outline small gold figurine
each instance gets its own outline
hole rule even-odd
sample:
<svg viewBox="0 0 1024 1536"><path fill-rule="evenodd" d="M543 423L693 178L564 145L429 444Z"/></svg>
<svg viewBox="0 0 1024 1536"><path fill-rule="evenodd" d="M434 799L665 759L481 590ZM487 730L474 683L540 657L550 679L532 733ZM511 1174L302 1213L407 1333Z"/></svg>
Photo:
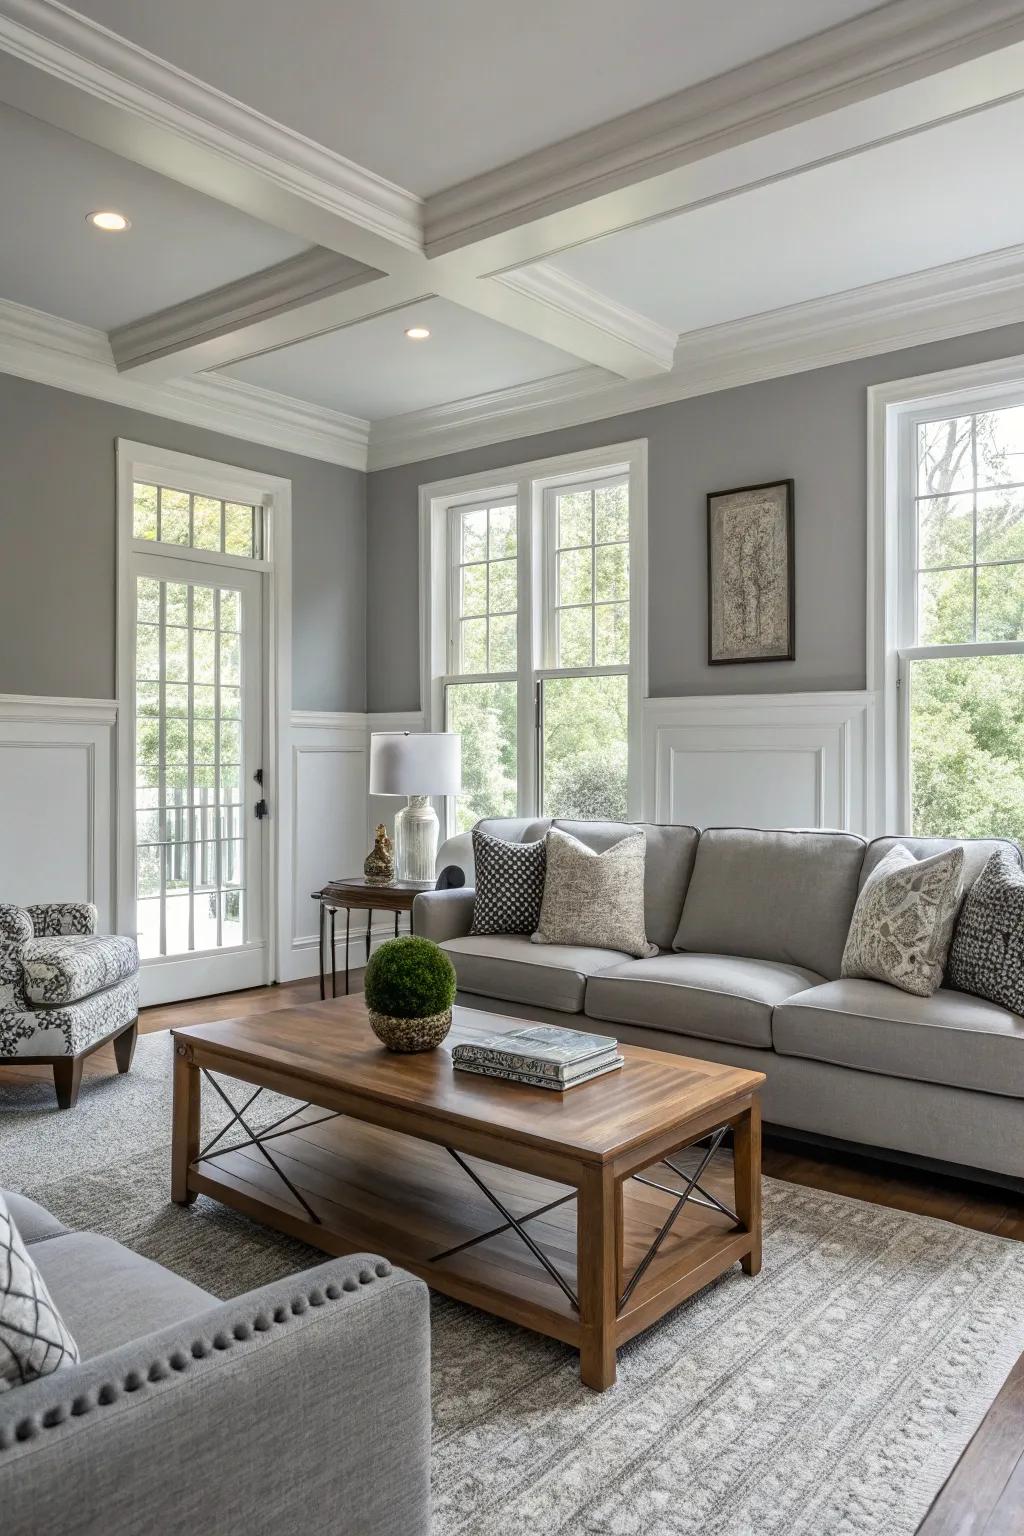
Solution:
<svg viewBox="0 0 1024 1536"><path fill-rule="evenodd" d="M384 824L379 824L376 829L374 845L364 863L364 874L367 880L374 884L384 885L393 883L395 869L393 843Z"/></svg>

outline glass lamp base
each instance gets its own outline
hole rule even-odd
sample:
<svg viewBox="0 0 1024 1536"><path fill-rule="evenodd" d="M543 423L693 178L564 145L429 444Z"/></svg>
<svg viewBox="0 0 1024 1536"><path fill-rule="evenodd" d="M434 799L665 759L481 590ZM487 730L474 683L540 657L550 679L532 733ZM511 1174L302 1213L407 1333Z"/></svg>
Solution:
<svg viewBox="0 0 1024 1536"><path fill-rule="evenodd" d="M408 797L408 804L395 816L395 853L396 873L397 879L433 887L435 879L435 865L439 836L439 819L427 796L413 795Z"/></svg>

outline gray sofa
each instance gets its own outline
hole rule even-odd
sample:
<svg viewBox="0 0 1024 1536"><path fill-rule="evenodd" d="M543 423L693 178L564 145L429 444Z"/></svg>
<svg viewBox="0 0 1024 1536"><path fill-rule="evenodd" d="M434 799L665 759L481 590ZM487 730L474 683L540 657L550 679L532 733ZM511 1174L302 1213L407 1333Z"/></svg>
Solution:
<svg viewBox="0 0 1024 1536"><path fill-rule="evenodd" d="M854 1143L1012 1181L1024 1180L1024 1019L990 1002L945 987L924 1000L882 983L839 978L842 954L857 894L867 874L898 840L921 856L952 845L950 841L883 838L870 843L847 833L647 825L646 932L661 952L647 961L602 949L532 945L527 937L469 937L473 904L471 844L466 834L442 847L438 865L461 864L468 876L465 888L418 894L414 912L416 932L439 942L455 963L461 1003L506 1014L607 1029L624 1041L755 1068L767 1074L762 1106L768 1122L813 1136ZM606 848L628 830L622 823L554 822L594 848ZM494 836L525 842L541 837L551 822L496 818L479 825ZM1015 844L965 842L965 890L977 876L994 848Z"/></svg>
<svg viewBox="0 0 1024 1536"><path fill-rule="evenodd" d="M371 1255L345 1256L225 1302L103 1236L68 1231L41 1206L8 1193L10 1212L82 1353L81 1363L0 1394L0 1528L6 1536L206 1536L427 1536L430 1520L429 1475L430 1428L428 1291L422 1282Z"/></svg>

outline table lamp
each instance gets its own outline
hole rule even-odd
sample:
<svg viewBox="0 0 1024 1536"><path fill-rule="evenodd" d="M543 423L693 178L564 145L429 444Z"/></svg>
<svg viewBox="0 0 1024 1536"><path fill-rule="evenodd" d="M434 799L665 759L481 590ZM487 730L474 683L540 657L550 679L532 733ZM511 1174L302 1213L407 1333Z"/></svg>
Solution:
<svg viewBox="0 0 1024 1536"><path fill-rule="evenodd" d="M428 886L434 883L440 823L429 797L461 793L461 735L454 733L375 732L370 737L369 791L371 795L405 795L408 804L395 815L395 839L396 878Z"/></svg>

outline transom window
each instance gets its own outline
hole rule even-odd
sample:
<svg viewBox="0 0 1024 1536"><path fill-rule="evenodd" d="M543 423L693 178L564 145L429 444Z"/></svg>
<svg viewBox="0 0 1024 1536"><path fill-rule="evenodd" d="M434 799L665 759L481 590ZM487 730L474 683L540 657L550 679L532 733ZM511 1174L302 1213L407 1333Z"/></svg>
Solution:
<svg viewBox="0 0 1024 1536"><path fill-rule="evenodd" d="M901 506L901 566L909 578L901 581L899 672L902 774L906 799L904 821L916 835L1024 837L1024 401L993 408L907 416L901 441L901 482L906 489Z"/></svg>
<svg viewBox="0 0 1024 1536"><path fill-rule="evenodd" d="M163 486L133 482L133 536L137 539L258 560L263 559L263 511L262 507L221 500Z"/></svg>
<svg viewBox="0 0 1024 1536"><path fill-rule="evenodd" d="M432 618L429 685L433 726L460 732L463 742L463 792L448 809L449 830L466 830L482 817L519 815L626 819L639 788L635 760L631 779L630 726L639 684L634 634L641 596L631 580L643 528L643 445L636 444L617 461L612 450L572 459L511 472L505 486L494 493L431 495L424 508L430 520L430 578L425 596ZM446 585L444 603L438 603L438 575Z"/></svg>

